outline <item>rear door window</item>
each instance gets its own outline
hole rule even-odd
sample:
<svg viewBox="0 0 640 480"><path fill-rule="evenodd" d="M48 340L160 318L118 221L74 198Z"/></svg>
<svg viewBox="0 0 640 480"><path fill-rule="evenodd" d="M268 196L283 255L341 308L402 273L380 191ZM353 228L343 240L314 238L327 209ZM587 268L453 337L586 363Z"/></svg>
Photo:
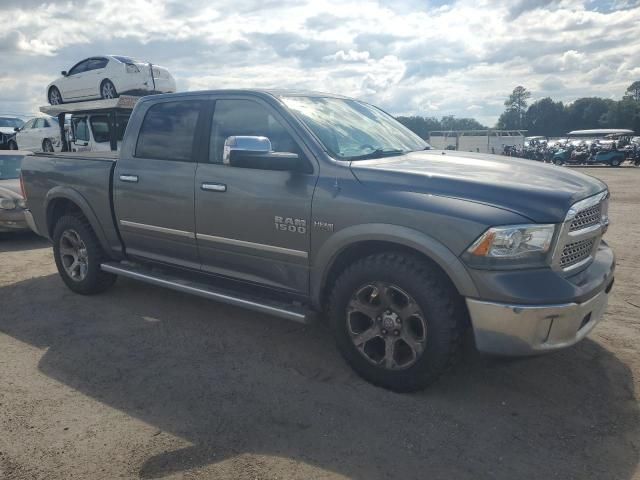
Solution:
<svg viewBox="0 0 640 480"><path fill-rule="evenodd" d="M79 118L73 119L73 124L75 135L75 140L86 141L90 141L87 119L86 117Z"/></svg>
<svg viewBox="0 0 640 480"><path fill-rule="evenodd" d="M196 128L201 110L200 101L191 100L160 103L152 106L147 112L142 124L137 142L135 156L141 158L181 161L192 161Z"/></svg>

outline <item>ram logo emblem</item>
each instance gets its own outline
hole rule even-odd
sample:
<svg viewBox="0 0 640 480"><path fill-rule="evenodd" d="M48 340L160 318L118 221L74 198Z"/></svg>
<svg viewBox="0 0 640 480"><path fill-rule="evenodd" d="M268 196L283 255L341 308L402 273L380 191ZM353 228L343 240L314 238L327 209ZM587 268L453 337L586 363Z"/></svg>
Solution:
<svg viewBox="0 0 640 480"><path fill-rule="evenodd" d="M274 221L276 230L280 231L284 231L294 233L305 234L307 230L307 225L306 220L289 217L275 216Z"/></svg>

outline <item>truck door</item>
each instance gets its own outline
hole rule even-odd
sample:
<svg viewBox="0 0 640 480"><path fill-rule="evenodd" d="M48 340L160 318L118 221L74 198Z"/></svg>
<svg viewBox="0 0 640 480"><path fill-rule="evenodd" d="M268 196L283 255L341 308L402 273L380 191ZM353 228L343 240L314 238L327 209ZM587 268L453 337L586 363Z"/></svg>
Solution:
<svg viewBox="0 0 640 480"><path fill-rule="evenodd" d="M122 149L114 174L115 214L127 254L161 262L196 269L200 268L195 237L194 210L194 180L196 167L195 158L196 130L201 118L201 101L196 99L165 100L142 107L132 129L139 132L137 142Z"/></svg>
<svg viewBox="0 0 640 480"><path fill-rule="evenodd" d="M317 170L310 161L310 154L304 151L294 133L273 107L258 99L222 97L215 101L209 132L208 160L198 164L195 181L196 233L202 269L208 272L298 292L306 293L308 288L308 254L310 243L311 202L317 176ZM229 136L267 136L271 140L274 151L298 153L305 168L295 172L233 167L222 163L224 143Z"/></svg>

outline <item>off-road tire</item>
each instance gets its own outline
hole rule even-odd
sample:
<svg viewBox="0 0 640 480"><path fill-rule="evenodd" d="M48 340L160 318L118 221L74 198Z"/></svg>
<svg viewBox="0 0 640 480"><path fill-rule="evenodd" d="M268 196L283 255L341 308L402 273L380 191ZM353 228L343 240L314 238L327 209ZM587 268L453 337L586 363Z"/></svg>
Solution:
<svg viewBox="0 0 640 480"><path fill-rule="evenodd" d="M431 384L453 365L458 353L467 321L467 315L463 300L445 275L428 262L418 257L402 253L388 252L365 257L345 269L335 283L328 300L328 316L338 349L350 366L364 379L376 385L398 392L408 392L420 390ZM362 285L376 281L389 283L398 286L412 297L422 310L426 324L426 344L424 350L412 366L400 370L391 370L373 364L362 355L351 339L347 325L347 307L350 300Z"/></svg>
<svg viewBox="0 0 640 480"><path fill-rule="evenodd" d="M77 293L85 295L97 294L106 290L115 283L117 276L100 270L101 262L109 260L88 221L82 215L64 215L56 222L52 238L53 244L54 259L60 275L68 288ZM79 281L72 278L67 272L63 264L60 250L62 234L68 230L72 230L76 232L86 247L87 257L87 272L85 277Z"/></svg>

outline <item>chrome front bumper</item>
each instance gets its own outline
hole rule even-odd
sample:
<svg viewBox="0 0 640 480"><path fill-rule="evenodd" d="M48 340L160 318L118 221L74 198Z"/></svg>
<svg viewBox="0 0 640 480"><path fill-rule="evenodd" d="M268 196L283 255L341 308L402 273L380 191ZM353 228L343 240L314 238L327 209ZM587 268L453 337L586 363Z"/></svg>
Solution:
<svg viewBox="0 0 640 480"><path fill-rule="evenodd" d="M608 303L608 294L612 286L613 279L606 289L582 303L571 303L556 305L512 305L488 302L467 298L466 301L472 324L477 348L481 352L504 355L531 355L560 349L573 345L584 338L602 318Z"/></svg>

